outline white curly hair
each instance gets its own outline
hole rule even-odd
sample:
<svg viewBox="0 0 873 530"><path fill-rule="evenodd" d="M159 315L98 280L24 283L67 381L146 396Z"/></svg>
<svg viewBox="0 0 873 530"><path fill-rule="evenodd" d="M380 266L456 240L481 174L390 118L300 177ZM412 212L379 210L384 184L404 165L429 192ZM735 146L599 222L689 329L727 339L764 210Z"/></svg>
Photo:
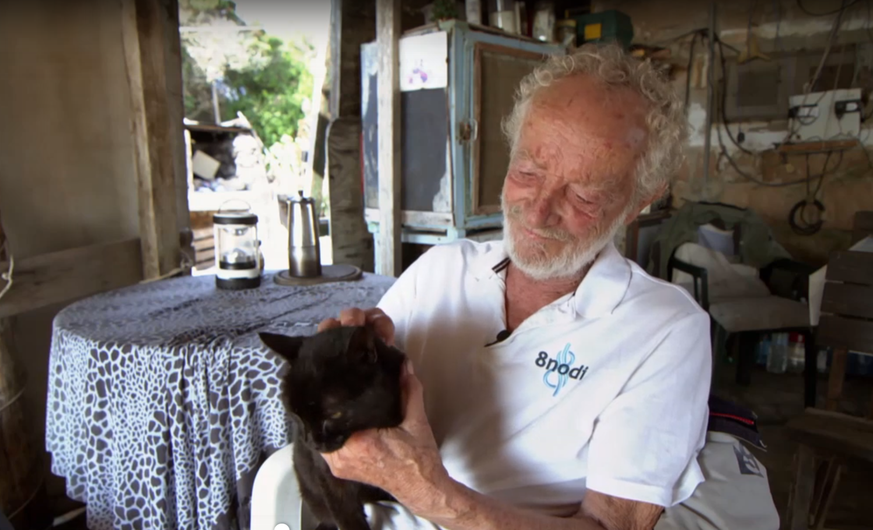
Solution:
<svg viewBox="0 0 873 530"><path fill-rule="evenodd" d="M641 61L631 56L616 44L600 44L588 43L568 55L552 56L523 79L518 87L512 112L504 119L502 126L514 157L524 120L534 97L554 82L575 75L591 75L609 87L626 88L640 95L649 106L646 119L648 136L646 151L636 170L637 183L634 195L635 203L649 198L666 188L672 177L680 168L684 159L683 145L687 135L687 124L682 103L668 80L648 61Z"/></svg>

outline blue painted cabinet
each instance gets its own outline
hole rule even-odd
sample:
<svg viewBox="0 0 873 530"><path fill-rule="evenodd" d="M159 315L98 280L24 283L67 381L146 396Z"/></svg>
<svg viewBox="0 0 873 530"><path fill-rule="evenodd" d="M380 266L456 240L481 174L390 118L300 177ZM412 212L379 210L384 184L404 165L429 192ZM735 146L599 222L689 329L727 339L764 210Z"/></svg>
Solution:
<svg viewBox="0 0 873 530"><path fill-rule="evenodd" d="M509 149L501 128L502 119L511 111L518 82L549 54L565 53L560 47L474 27L460 21L449 21L405 33L399 41L401 104L401 182L402 239L407 242L434 244L466 237L476 239L499 238L502 221L500 210L500 193L509 159ZM378 233L377 54L376 42L362 44L362 145L365 210L370 231Z"/></svg>

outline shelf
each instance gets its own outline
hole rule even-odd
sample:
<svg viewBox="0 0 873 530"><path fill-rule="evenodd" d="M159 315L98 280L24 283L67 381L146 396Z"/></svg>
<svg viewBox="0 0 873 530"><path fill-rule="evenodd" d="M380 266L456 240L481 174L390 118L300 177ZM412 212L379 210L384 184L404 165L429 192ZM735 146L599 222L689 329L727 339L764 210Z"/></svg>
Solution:
<svg viewBox="0 0 873 530"><path fill-rule="evenodd" d="M860 146L860 140L853 138L851 139L832 140L826 141L798 142L781 144L777 149L778 152L786 154L808 154L821 152L842 151L856 148Z"/></svg>

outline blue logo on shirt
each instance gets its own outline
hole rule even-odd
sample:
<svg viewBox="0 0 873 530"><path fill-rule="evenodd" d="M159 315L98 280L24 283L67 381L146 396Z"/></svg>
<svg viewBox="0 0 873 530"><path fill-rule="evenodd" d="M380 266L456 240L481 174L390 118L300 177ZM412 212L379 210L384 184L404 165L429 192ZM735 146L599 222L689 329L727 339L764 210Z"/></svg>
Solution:
<svg viewBox="0 0 873 530"><path fill-rule="evenodd" d="M570 379L580 380L584 377L588 370L588 366L582 365L574 368L573 365L576 359L575 355L570 349L570 345L568 342L559 354L558 352L557 358L550 358L547 352L543 351L540 352L535 362L537 366L545 369L545 373L543 379L544 384L548 387L554 389L553 396L557 395Z"/></svg>

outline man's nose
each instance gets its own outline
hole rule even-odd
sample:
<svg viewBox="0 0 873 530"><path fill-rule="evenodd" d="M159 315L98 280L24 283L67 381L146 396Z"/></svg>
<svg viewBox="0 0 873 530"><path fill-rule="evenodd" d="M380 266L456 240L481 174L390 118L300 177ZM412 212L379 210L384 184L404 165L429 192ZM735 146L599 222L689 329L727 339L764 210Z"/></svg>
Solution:
<svg viewBox="0 0 873 530"><path fill-rule="evenodd" d="M557 216L554 210L554 203L552 195L549 190L542 189L532 201L527 209L527 222L530 227L545 227L550 226L556 222Z"/></svg>

